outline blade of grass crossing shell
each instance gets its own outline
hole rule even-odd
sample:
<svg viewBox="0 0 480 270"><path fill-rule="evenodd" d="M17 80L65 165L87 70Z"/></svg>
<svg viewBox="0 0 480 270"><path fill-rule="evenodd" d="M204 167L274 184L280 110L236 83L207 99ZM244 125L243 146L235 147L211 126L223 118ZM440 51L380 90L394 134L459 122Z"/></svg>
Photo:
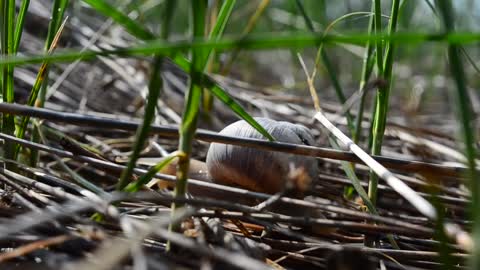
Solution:
<svg viewBox="0 0 480 270"><path fill-rule="evenodd" d="M459 46L451 44L448 47L449 68L456 86L456 98L457 104L456 109L462 128L462 133L465 153L469 170L468 179L469 177L470 191L472 197L470 207L470 214L473 220L473 226L472 234L474 242L474 249L469 259L470 269L480 269L480 213L479 209L480 201L480 186L478 176L476 171L475 156L476 150L474 128L472 124L475 118L472 112L472 106L467 88L466 77L461 58ZM437 1L436 2L442 16L445 29L449 32L454 31L454 23L453 8L450 1Z"/></svg>
<svg viewBox="0 0 480 270"><path fill-rule="evenodd" d="M1 54L4 56L14 56L14 46L15 48L14 37L15 0L5 0L0 2L1 4L1 18L2 22L1 37ZM3 102L14 103L14 66L2 66L2 88ZM14 135L15 129L14 116L9 114L3 114L2 121L2 132L10 135ZM4 156L8 159L12 159L15 145L14 143L6 141L3 148L4 152ZM7 167L11 167L14 165L7 163Z"/></svg>
<svg viewBox="0 0 480 270"><path fill-rule="evenodd" d="M270 134L250 115L226 92L212 81L207 79L204 80L204 85L206 85L207 89L212 92L215 96L225 104L240 117L248 123L270 141L275 141L276 139Z"/></svg>
<svg viewBox="0 0 480 270"><path fill-rule="evenodd" d="M247 122L264 136L270 141L275 141L275 138L268 133L257 121L245 111L241 105L237 102L220 86L212 79L208 76L203 75L203 83L204 87L210 91L227 106L241 118ZM177 54L173 59L175 63L182 69L186 72L191 73L192 71L190 63L186 58L182 56Z"/></svg>
<svg viewBox="0 0 480 270"><path fill-rule="evenodd" d="M155 111L160 92L162 86L161 69L163 58L160 54L155 56L148 87L148 93L142 125L137 130L135 140L129 161L125 170L123 170L119 181L117 185L117 190L123 190L128 184L136 163L144 144L145 140L147 139L151 124L155 116ZM174 9L176 4L174 0L168 0L166 4L164 15L164 21L162 27L162 31L161 36L165 41L168 37L170 24Z"/></svg>
<svg viewBox="0 0 480 270"><path fill-rule="evenodd" d="M187 183L189 164L189 160L191 155L192 141L195 134L201 98L203 72L190 72L189 88L186 93L185 99L185 103L180 130L180 136L178 150L181 155L178 162L176 178L176 186L173 195L177 198L185 196L187 189ZM193 37L195 38L204 36L205 18L207 7L207 1L203 0L195 0L191 2L191 9L193 21ZM203 63L205 51L193 49L191 53L192 54L191 69L193 71L203 69ZM172 203L172 215L184 205L179 203ZM179 231L181 224L170 224L169 231ZM170 241L167 245L167 250L170 250Z"/></svg>
<svg viewBox="0 0 480 270"><path fill-rule="evenodd" d="M206 76L204 76L203 81L205 88L209 91L226 105L241 118L248 123L263 135L270 141L276 140L242 108L233 98L228 95L228 93L212 80ZM234 6L237 0L226 0L223 4L220 10L219 15L217 21L210 34L208 39L218 41L222 35ZM192 71L187 71L190 66L188 63L177 57L174 60L177 64L182 63L181 68L188 72ZM207 53L207 58L214 50L210 48ZM206 66L206 62L203 68L204 70Z"/></svg>

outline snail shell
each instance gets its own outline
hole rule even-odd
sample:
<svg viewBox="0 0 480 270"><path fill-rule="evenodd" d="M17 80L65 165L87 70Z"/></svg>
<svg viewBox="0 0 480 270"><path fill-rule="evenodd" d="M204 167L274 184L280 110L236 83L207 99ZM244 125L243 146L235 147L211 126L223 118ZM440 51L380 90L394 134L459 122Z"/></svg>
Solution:
<svg viewBox="0 0 480 270"><path fill-rule="evenodd" d="M208 152L206 162L208 170L209 176L214 182L222 184L238 186L251 190L268 193L275 193L284 190L287 182L291 163L296 168L303 168L311 180L316 179L318 172L316 158L285 153L260 150L252 148L231 145L212 143ZM267 130L277 141L296 144L314 145L314 141L313 137L309 130L304 126L282 121L277 121L265 118L255 118L255 120ZM257 131L246 122L242 120L229 125L219 133L223 135L256 139L264 139L264 136Z"/></svg>

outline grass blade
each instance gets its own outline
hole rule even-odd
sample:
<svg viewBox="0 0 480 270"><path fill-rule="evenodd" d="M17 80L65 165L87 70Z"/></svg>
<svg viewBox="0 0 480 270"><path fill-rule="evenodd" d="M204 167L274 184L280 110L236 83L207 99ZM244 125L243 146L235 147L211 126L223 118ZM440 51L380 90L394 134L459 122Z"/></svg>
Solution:
<svg viewBox="0 0 480 270"><path fill-rule="evenodd" d="M375 113L373 121L372 138L373 143L371 152L373 155L377 155L381 153L382 142L386 124L389 101L389 92L392 84L391 79L391 75L393 67L393 56L394 48L392 42L387 42L386 47L386 56L384 61L383 56L383 47L381 41L376 41L376 50L377 68L379 76L388 82L388 84L380 86L377 92ZM393 0L392 5L391 17L389 24L389 34L395 33L396 29L400 0ZM378 175L372 172L370 175L369 188L368 190L370 198L375 205L377 198ZM375 32L378 35L381 31L381 8L379 0L375 0L374 14Z"/></svg>
<svg viewBox="0 0 480 270"><path fill-rule="evenodd" d="M247 25L244 29L242 34L245 35L249 34L253 29L255 26L258 20L265 10L269 4L271 0L261 0L261 2L260 2L255 10L254 14L249 18ZM229 73L230 70L239 53L240 53L240 48L238 48L234 50L233 51L230 58L226 62L221 72L221 74L225 74Z"/></svg>
<svg viewBox="0 0 480 270"><path fill-rule="evenodd" d="M69 2L68 0L55 0L55 1L52 8L52 14L46 41L45 47L45 51L48 51L52 44L62 23L64 16L64 14Z"/></svg>
<svg viewBox="0 0 480 270"><path fill-rule="evenodd" d="M233 10L236 0L227 0L223 2L217 17L215 14L210 14L212 24L214 23L210 32L208 39L211 40L218 40L223 34L227 23ZM206 113L210 114L213 108L213 104L214 100L211 93L205 89L203 89L203 107ZM214 50L209 50L206 63L204 69L205 73L206 72L212 73L214 68L219 66L214 64L217 59L216 54ZM216 6L218 3L218 1L214 1L215 5L211 11L212 13L216 12Z"/></svg>
<svg viewBox="0 0 480 270"><path fill-rule="evenodd" d="M15 25L14 46L14 52L16 53L18 50L23 30L25 15L27 11L30 1L31 0L23 0L18 14L17 16L17 20Z"/></svg>
<svg viewBox="0 0 480 270"><path fill-rule="evenodd" d="M227 23L233 10L233 8L236 2L236 0L225 0L223 3L219 13L218 16L217 20L209 35L209 39L212 40L218 40L218 39L223 33Z"/></svg>
<svg viewBox="0 0 480 270"><path fill-rule="evenodd" d="M44 62L41 66L37 74L37 76L27 101L27 105L34 106L41 88L41 87L45 82L46 77L49 64L48 62ZM17 130L16 136L21 139L25 138L24 137L25 133L30 117L26 116L20 120L20 124ZM61 25L49 49L48 50L48 54L52 53L56 47L58 41L63 31L65 24L67 20L65 19ZM14 155L14 160L17 159L18 154L20 149L20 145L17 145Z"/></svg>
<svg viewBox="0 0 480 270"><path fill-rule="evenodd" d="M159 172L176 158L178 158L180 155L178 151L175 151L167 156L161 161L154 166L151 167L148 172L143 175L135 182L131 183L123 189L125 190L123 191L130 192L135 192L139 190L142 186L146 184Z"/></svg>
<svg viewBox="0 0 480 270"><path fill-rule="evenodd" d="M160 93L163 83L161 75L161 68L163 61L163 55L156 55L154 61L148 88L148 93L147 102L145 108L145 112L142 124L137 130L136 134L135 141L129 161L125 170L123 170L119 181L117 185L117 190L122 190L127 186L134 169L137 160L143 147L143 145L148 136L152 122L155 116L155 111ZM174 12L175 5L175 1L169 0L166 4L165 13L161 36L166 40L168 38L170 26L170 22Z"/></svg>
<svg viewBox="0 0 480 270"><path fill-rule="evenodd" d="M372 35L364 34L336 35L327 35L323 36L317 34L292 32L294 33L273 33L253 34L246 36L231 36L223 38L217 41L205 41L204 39L189 41L179 41L166 43L160 40L151 41L129 47L109 50L92 51L87 50L83 52L68 50L51 55L41 54L26 56L4 57L0 58L0 67L10 65L16 66L20 65L40 63L44 61L55 62L69 62L73 60L89 60L94 59L99 56L118 56L122 57L145 56L156 54L160 54L168 56L192 48L207 48L222 51L235 50L238 46L245 50L261 50L286 48L299 49L317 46L322 43L327 44L347 44L364 46L369 42L385 41L392 42L396 44L417 44L423 42L428 42L445 43L455 45L468 44L480 41L480 33L401 33ZM180 65L175 57L175 62Z"/></svg>
<svg viewBox="0 0 480 270"><path fill-rule="evenodd" d="M366 97L367 92L365 91L365 87L370 77L373 70L374 64L373 52L372 43L368 42L366 45L362 65L361 77L358 90L359 92L363 91L359 105L358 112L356 118L355 128L356 130L353 134L352 138L355 143L359 143L362 127L363 115ZM372 15L369 20L368 34L371 34L374 30L374 18Z"/></svg>
<svg viewBox="0 0 480 270"><path fill-rule="evenodd" d="M124 29L134 36L143 40L148 40L155 39L155 35L154 35L140 24L133 20L113 6L102 0L82 0L100 13L112 19L119 24L124 27Z"/></svg>
<svg viewBox="0 0 480 270"><path fill-rule="evenodd" d="M149 33L148 30L144 29L137 31L137 28L142 28L142 26L123 14L114 7L108 4L104 1L86 0L85 2L107 17L113 14L112 19L117 23L123 26L129 33L138 38L144 40L150 40L155 38L153 34ZM224 89L216 84L213 80L205 79L206 87L218 98L234 111L238 116L246 121L269 140L273 142L274 138L243 109L234 99L230 97ZM208 43L215 44L219 41L219 37L222 35L230 14L236 1L229 0L223 3L216 26L210 35L211 39L206 42ZM192 48L195 46L185 46L185 47L172 50L168 49L164 51L160 50L152 51L146 54L156 53L166 55L174 55L173 61L186 72L190 74L190 62L187 58L177 53L184 50ZM87 59L95 55L95 52L86 52L77 56L77 59L82 58ZM216 48L213 46L205 46L208 51L207 56ZM171 45L154 40L153 44L160 44L167 47ZM202 68L195 71L199 72L204 72L204 65ZM70 58L69 60L74 60Z"/></svg>
<svg viewBox="0 0 480 270"><path fill-rule="evenodd" d="M1 54L5 56L13 56L15 52L14 32L15 0L2 0L1 12L2 25L1 34ZM14 66L2 66L2 88L3 102L14 103ZM12 136L15 131L14 115L7 114L3 114L2 121L2 132ZM5 142L4 151L4 156L9 159L13 159L14 149L15 145L10 142ZM7 167L14 166L11 164L7 164Z"/></svg>
<svg viewBox="0 0 480 270"><path fill-rule="evenodd" d="M64 13L68 5L69 1L67 0L55 0L52 7L52 12L51 19L49 25L46 42L45 43L45 50L48 56L48 50L51 46L55 39L56 34L57 34L63 19ZM46 66L44 72L43 79L43 83L41 84L39 93L35 105L39 107L43 107L44 106L47 87L48 84L49 68L50 67ZM35 150L31 152L30 159L30 165L35 166L37 162L38 158L38 152ZM38 142L40 140L40 136L37 130L35 128L33 131L31 140L34 142ZM48 62L47 60L42 62Z"/></svg>
<svg viewBox="0 0 480 270"><path fill-rule="evenodd" d="M245 111L241 105L237 102L222 88L212 79L208 76L204 75L203 80L203 86L219 99L234 112L241 118L247 122L266 138L270 141L275 141L275 138L268 133L256 120ZM188 60L182 56L178 55L175 55L174 62L182 69L186 72L191 73L192 69ZM200 72L196 71L198 73Z"/></svg>
<svg viewBox="0 0 480 270"><path fill-rule="evenodd" d="M448 55L450 72L454 80L456 87L457 116L460 121L462 129L461 134L463 138L464 148L465 153L469 170L468 176L471 195L470 214L473 220L472 229L472 234L474 242L474 248L470 257L470 269L480 269L480 212L478 208L480 204L480 186L477 175L475 158L476 154L476 142L473 124L475 117L472 113L472 106L467 87L467 80L461 58L461 47L449 44L448 49ZM454 22L453 9L451 1L435 1L439 8L446 32L454 31Z"/></svg>
<svg viewBox="0 0 480 270"><path fill-rule="evenodd" d="M174 198L184 197L187 190L187 184L189 164L191 155L192 143L195 134L201 99L202 87L203 73L194 71L198 70L202 70L204 66L204 58L205 51L193 49L192 54L191 68L189 84L189 88L185 94L185 103L180 130L180 136L178 150L180 154L178 162L176 180L176 186L174 192ZM191 1L193 24L193 38L202 37L204 33L206 11L207 9L207 1L203 0ZM183 204L177 203L172 203L171 209L174 216L175 212L182 208ZM180 225L171 223L169 227L169 231L179 231ZM170 250L170 241L167 245L167 250Z"/></svg>
<svg viewBox="0 0 480 270"><path fill-rule="evenodd" d="M142 125L138 128L135 136L135 140L128 164L126 169L122 173L119 181L116 188L118 190L123 190L128 184L137 160L143 147L144 142L148 136L150 125L155 115L155 111L158 99L162 85L162 79L160 75L161 67L163 60L163 58L159 56L155 57L149 84L148 89L147 103L145 107L145 113L143 119Z"/></svg>

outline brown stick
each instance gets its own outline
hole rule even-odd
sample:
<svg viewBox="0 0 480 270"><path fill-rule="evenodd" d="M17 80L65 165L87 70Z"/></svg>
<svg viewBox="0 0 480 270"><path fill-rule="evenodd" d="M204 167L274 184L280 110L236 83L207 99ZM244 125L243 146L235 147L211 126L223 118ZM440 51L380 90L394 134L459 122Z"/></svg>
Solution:
<svg viewBox="0 0 480 270"><path fill-rule="evenodd" d="M197 130L195 138L199 140L209 142L213 142L237 145L265 150L291 153L301 155L347 161L357 163L363 163L356 155L350 152L318 147L275 142L270 142L265 140L251 139L219 135L217 133L205 130ZM59 112L47 109L37 108L16 104L4 103L0 103L0 112L18 115L26 115L57 122L61 122L76 125L110 129L117 129L134 131L137 130L139 123L131 121L126 121L73 113ZM466 168L457 166L447 166L425 162L405 160L385 157L381 156L371 156L377 161L387 168L409 172L434 174L436 176L462 177L466 172ZM151 133L170 138L178 138L178 128L166 126L152 125L151 129Z"/></svg>

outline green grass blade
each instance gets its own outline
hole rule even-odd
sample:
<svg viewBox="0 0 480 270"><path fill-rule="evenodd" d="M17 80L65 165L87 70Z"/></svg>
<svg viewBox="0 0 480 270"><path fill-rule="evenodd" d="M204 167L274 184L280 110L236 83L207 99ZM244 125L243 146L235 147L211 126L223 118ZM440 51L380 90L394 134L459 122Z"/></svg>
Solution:
<svg viewBox="0 0 480 270"><path fill-rule="evenodd" d="M269 4L271 0L261 0L258 4L257 8L255 10L254 14L250 17L246 26L242 32L244 36L248 34L253 30L259 19ZM222 69L221 74L225 75L229 73L233 64L238 56L242 48L238 47L239 48L234 49L230 56L230 57L226 62Z"/></svg>
<svg viewBox="0 0 480 270"><path fill-rule="evenodd" d="M465 49L464 47L460 47L460 49L462 53L474 69L477 73L480 73L480 68L475 62L475 61L469 54Z"/></svg>
<svg viewBox="0 0 480 270"><path fill-rule="evenodd" d="M364 109L367 91L366 91L365 87L370 77L373 70L374 65L373 50L372 45L369 41L366 45L362 64L362 68L360 81L358 91L363 91L359 106L358 113L356 118L356 122L355 126L356 130L352 139L356 143L358 143L360 139L362 127ZM374 30L374 18L375 17L371 16L369 21L369 25L368 32L370 35Z"/></svg>
<svg viewBox="0 0 480 270"><path fill-rule="evenodd" d="M163 57L156 57L155 59L148 89L147 104L146 103L144 118L142 124L139 128L136 133L135 140L130 158L126 168L122 173L119 181L116 188L117 190L121 190L125 188L128 184L137 160L143 147L143 145L148 135L150 129L150 125L155 115L155 110L162 85L162 80L160 74Z"/></svg>
<svg viewBox="0 0 480 270"><path fill-rule="evenodd" d="M15 45L14 38L15 0L3 0L2 2L0 18L2 19L1 39L1 54L5 56L13 56L15 52L14 49ZM3 102L14 103L14 66L4 66L2 69L2 88ZM2 121L2 132L12 136L15 131L14 115L7 114L3 114ZM14 149L15 145L10 142L5 142L3 155L8 159L13 159ZM13 164L7 164L8 167L13 166Z"/></svg>
<svg viewBox="0 0 480 270"><path fill-rule="evenodd" d="M212 94L219 99L235 113L263 135L270 141L276 140L259 124L223 89L217 85L214 81L205 76L204 76L203 80L204 84L203 86ZM218 41L222 35L236 1L234 0L226 0L223 4L220 10L218 19L209 36L209 40ZM191 66L186 63L183 59L174 58L174 60L177 64L182 63L181 67L188 73L187 68ZM209 49L207 53L207 58L213 51L213 49ZM208 63L204 62L202 71L205 71L206 65Z"/></svg>
<svg viewBox="0 0 480 270"><path fill-rule="evenodd" d="M385 86L380 86L377 91L375 107L375 112L371 132L372 146L371 153L374 155L379 155L381 151L384 133L387 119L387 115L389 103L389 92L392 84L391 79L391 73L393 66L393 42L388 42L385 44L381 41L376 41L376 63L379 76L389 83ZM376 205L378 193L378 182L379 176L372 171L370 171L368 190L369 197L373 204ZM400 0L393 0L391 15L389 22L389 33L395 33L397 24ZM382 32L381 27L381 9L380 0L374 0L374 18L375 32L377 35ZM374 246L375 244L372 238L369 237L365 239L367 246ZM383 59L383 44L386 48L386 54L385 59Z"/></svg>
<svg viewBox="0 0 480 270"><path fill-rule="evenodd" d="M227 93L221 88L217 85L211 85L208 88L209 91L226 105L241 118L248 123L260 133L269 141L275 141L276 139L270 134L250 115ZM208 85L211 81L206 81L204 85Z"/></svg>
<svg viewBox="0 0 480 270"><path fill-rule="evenodd" d="M45 44L45 50L46 52L50 48L61 25L64 17L64 14L69 2L68 0L55 0L52 9L52 14L49 26L46 43Z"/></svg>
<svg viewBox="0 0 480 270"><path fill-rule="evenodd" d="M222 88L217 84L208 76L204 76L203 81L203 86L207 89L227 106L241 118L247 122L266 138L270 141L275 141L275 138L268 133L259 123L255 121L253 117L248 114L238 102L237 102ZM175 57L173 60L178 66L186 72L191 73L191 67L189 61L184 57L180 55L175 55Z"/></svg>
<svg viewBox="0 0 480 270"><path fill-rule="evenodd" d="M192 56L190 77L189 84L189 88L185 94L185 104L182 117L182 121L179 132L180 134L178 150L180 155L177 168L176 183L174 194L175 198L184 197L187 190L187 180L192 147L192 143L196 129L199 110L201 101L203 72L195 72L195 70L202 70L205 63L204 50L200 50L192 49ZM191 9L193 21L193 38L203 37L205 30L205 20L207 8L207 1L203 0L196 0L191 2ZM171 203L172 215L184 205L177 203ZM180 225L171 223L169 227L169 231L179 231ZM167 250L171 250L170 241L167 244Z"/></svg>
<svg viewBox="0 0 480 270"><path fill-rule="evenodd" d="M65 11L68 5L69 1L67 0L55 0L52 6L52 13L44 48L48 55L48 51L54 41L59 29L61 26ZM40 87L40 90L37 97L35 105L39 107L43 107L45 102L45 97L47 89L48 83L49 69L48 64L45 68L43 76L42 75L43 82ZM38 150L32 150L30 157L30 166L36 166L38 158ZM34 142L38 142L40 140L40 136L38 130L34 129L33 131L31 140ZM14 154L16 156L18 152L17 148ZM48 62L48 60L45 60L44 63Z"/></svg>
<svg viewBox="0 0 480 270"><path fill-rule="evenodd" d="M236 0L226 0L223 4L218 15L217 21L213 27L211 32L209 33L208 40L213 41L218 41L222 36L224 32L226 26L234 7ZM203 65L205 70L207 62L208 58L213 51L213 50L214 49L210 48L206 51L206 57Z"/></svg>
<svg viewBox="0 0 480 270"><path fill-rule="evenodd" d="M378 213L375 206L374 205L370 200L367 193L363 187L361 185L360 181L356 175L353 167L351 163L347 162L341 162L342 167L351 181L352 184L355 190L359 195L360 196L370 212L376 215L378 215ZM341 149L341 148L334 138L329 138L329 141L334 148L337 149Z"/></svg>
<svg viewBox="0 0 480 270"><path fill-rule="evenodd" d="M167 42L159 40L147 42L130 47L110 50L92 51L87 50L83 52L68 50L50 55L32 55L28 56L0 57L0 66L12 65L15 66L29 64L38 64L44 61L55 62L70 62L74 60L92 60L99 56L117 56L122 57L145 56L156 54L161 54L167 56L193 48L205 48L214 49L220 51L228 51L240 47L245 50L259 50L288 48L295 49L299 49L317 46L322 43L327 44L347 44L365 46L367 42L390 41L396 44L416 44L424 42L437 42L455 45L468 44L480 41L480 33L397 33L390 35L386 34L374 35L361 34L337 35L321 35L309 33L297 33L275 33L253 34L246 36L231 36L223 38L217 41L207 41L203 40Z"/></svg>
<svg viewBox="0 0 480 270"><path fill-rule="evenodd" d="M172 19L175 13L175 10L177 5L177 1L171 0L167 0L164 13L163 16L164 18L163 22L161 26L161 31L160 36L162 40L167 40L170 34L171 25L172 23Z"/></svg>
<svg viewBox="0 0 480 270"><path fill-rule="evenodd" d="M185 103L182 120L182 123L179 130L180 134L179 151L186 155L184 158L180 158L179 165L180 171L182 168L182 162L188 162L191 152L191 143L196 130L196 126L200 104L201 90L203 83L203 73L195 71L197 70L203 70L205 63L205 50L192 49L192 56L189 85L189 89L185 95ZM193 33L194 38L202 37L205 30L205 21L207 6L207 2L203 0L192 1ZM176 194L182 196L185 192L185 187L181 184L177 184L177 189ZM183 169L182 174L185 178L177 176L177 181L186 181L187 171ZM188 164L184 164L184 168L188 168Z"/></svg>
<svg viewBox="0 0 480 270"><path fill-rule="evenodd" d="M222 5L222 6L218 15L217 21L209 35L209 39L212 40L218 40L218 39L223 33L234 7L236 0L225 0Z"/></svg>
<svg viewBox="0 0 480 270"><path fill-rule="evenodd" d="M352 163L346 162L341 162L342 167L345 172L346 172L347 176L351 181L352 185L357 193L358 193L369 212L375 215L379 215L378 211L377 211L375 206L370 200L367 193L363 187L361 185L360 181L355 173L354 167ZM387 238L392 245L395 249L400 249L396 241L394 240L393 235L389 234L388 233ZM339 148L338 144L337 147Z"/></svg>
<svg viewBox="0 0 480 270"><path fill-rule="evenodd" d="M346 101L346 98L344 94L341 86L332 65L327 53L321 44L318 49L317 56L315 61L315 65L318 66L320 58L321 59L330 79L333 86L338 99L343 105ZM298 0L295 1L298 10L299 10L304 20L307 27L312 33L316 32L314 28L313 23L309 16L308 16L306 11L302 3ZM347 124L350 131L353 134L355 131L353 123L353 118L348 109L346 112ZM335 20L332 26L339 21L340 20ZM324 34L324 35L328 33L328 28ZM346 15L344 18L348 18Z"/></svg>
<svg viewBox="0 0 480 270"><path fill-rule="evenodd" d="M230 5L230 8L225 8L227 3L227 5L233 3L230 1L225 1L220 9L219 9L218 5L223 2L219 0L215 0L209 5L208 10L207 26L206 31L209 31L208 38L209 40L216 36L220 37L219 33L223 31L227 23L231 13L233 9L233 5ZM214 96L209 92L205 88L202 91L202 107L205 113L204 117L206 122L211 122L212 120L211 116L214 104ZM211 50L207 58L206 63L204 70L207 73L213 73L218 72L219 66L220 68L218 54L216 54L214 50ZM224 13L222 15L219 10Z"/></svg>
<svg viewBox="0 0 480 270"><path fill-rule="evenodd" d="M386 48L385 59L383 59L383 49L381 41L377 41L376 44L376 51L377 67L380 78L381 77L389 83L385 86L378 87L376 101L376 108L373 123L372 138L373 144L371 153L374 155L380 155L386 123L389 103L389 92L392 84L391 79L391 75L393 67L393 56L394 48L393 43L389 41L385 44ZM398 15L400 0L393 0L388 32L391 34L396 32L396 27L398 19ZM369 195L373 203L376 204L377 196L378 176L371 172L369 186ZM380 0L375 0L375 31L378 35L381 31L381 13Z"/></svg>
<svg viewBox="0 0 480 270"><path fill-rule="evenodd" d="M378 35L382 33L381 9L381 0L373 0L374 8L374 26L375 34ZM378 40L375 42L376 52L376 59L378 75L383 77L383 51L382 40Z"/></svg>
<svg viewBox="0 0 480 270"><path fill-rule="evenodd" d="M376 210L375 206L371 201L366 191L361 185L360 181L355 173L353 164L348 162L341 162L342 167L353 186L355 190L359 195L362 199L368 210L373 214L378 215L378 211ZM329 59L328 56L322 46L320 46L317 53L317 61L320 55L328 74L336 91L337 97L339 98L340 102L344 104L347 101L336 76ZM313 24L299 0L296 0L297 6L304 18L306 24L310 31L314 32ZM347 122L351 132L355 137L355 128L353 124L353 118L347 110L346 114ZM398 249L398 245L391 234L387 236L392 246ZM340 147L332 137L329 140L332 146L336 149L340 149ZM336 20L332 25L336 23L341 20ZM345 15L344 18L348 18Z"/></svg>
<svg viewBox="0 0 480 270"><path fill-rule="evenodd" d="M98 12L103 15L112 19L117 23L121 25L131 34L138 38L144 40L148 40L155 39L155 35L154 35L140 24L131 19L116 8L105 1L101 0L82 0L89 5Z"/></svg>
<svg viewBox="0 0 480 270"><path fill-rule="evenodd" d="M15 54L18 50L18 49L23 31L23 27L24 23L25 15L27 11L30 1L31 0L23 0L18 14L15 26L14 44L14 50Z"/></svg>
<svg viewBox="0 0 480 270"><path fill-rule="evenodd" d="M110 12L116 16L111 17L114 21L123 26L124 26L129 33L140 39L145 40L152 39L155 37L151 34L144 34L149 31L145 29L137 32L136 28L141 26L127 16L123 14L114 7L105 3L104 1L87 0L86 2L93 7L99 12L108 17ZM218 98L233 110L238 116L246 121L269 140L273 142L274 138L259 124L232 98L219 86L212 80L206 79L206 87ZM214 44L218 42L218 38L222 35L227 22L236 1L229 0L224 2L220 11L218 20L210 36L212 39L206 42L209 43ZM165 46L167 50L161 51L151 51L145 54L158 53L165 55L175 55L173 61L186 72L190 74L190 61L177 53L194 46L185 46L182 48L172 50L168 49L169 44L156 41L155 44L161 44ZM90 53L84 53L81 58L89 59L95 57L94 52ZM204 60L215 48L212 46L205 46L209 52L204 55ZM198 70L203 72L204 66ZM73 60L72 58L64 60ZM132 26L129 28L126 26Z"/></svg>
<svg viewBox="0 0 480 270"><path fill-rule="evenodd" d="M381 148L383 133L380 135L379 133L381 129L379 123L383 122L382 121L383 115L381 114L382 108L386 110L386 105L381 103L381 96L386 97L380 93L381 89L378 89L375 104L375 108L370 131L370 139L372 143L371 154L377 154L381 152ZM376 35L380 34L382 32L381 15L381 0L373 0L374 20L374 31ZM380 40L375 42L375 57L376 61L377 73L379 77L383 77L383 50L382 41ZM370 171L369 183L368 188L368 193L369 197L376 206L377 199L378 177L373 171ZM368 243L368 240L366 245L372 246L372 243Z"/></svg>
<svg viewBox="0 0 480 270"><path fill-rule="evenodd" d="M147 103L145 107L145 112L142 124L137 130L135 141L129 161L125 170L123 170L119 181L117 185L117 190L122 190L127 186L132 173L145 141L147 139L151 124L155 116L155 111L157 103L163 83L161 76L161 69L163 61L163 56L157 55L154 60L153 66L148 88L148 92ZM169 0L166 4L165 13L161 36L166 40L168 37L170 27L170 23L175 6L175 0Z"/></svg>
<svg viewBox="0 0 480 270"><path fill-rule="evenodd" d="M387 42L386 45L385 60L384 58L383 71L384 79L388 81L392 78L392 73L394 61L393 59L394 53L394 45L396 45L392 42ZM397 25L400 6L400 0L393 0L392 5L392 9L390 18L389 23L389 27L388 32L391 34L396 32Z"/></svg>
<svg viewBox="0 0 480 270"><path fill-rule="evenodd" d="M41 89L42 85L45 85L45 80L47 76L49 63L45 61L41 66L37 74L37 76L27 101L27 105L34 106ZM16 136L21 139L25 138L24 137L25 133L30 117L25 116L20 120L20 124L17 130ZM60 25L60 26L49 49L48 48L48 53L51 54L56 46L56 45L65 26L66 20ZM17 145L15 151L14 156L14 160L16 160L20 149L20 145Z"/></svg>
<svg viewBox="0 0 480 270"><path fill-rule="evenodd" d="M371 213L379 215L374 205L370 200L366 192L361 185L357 176L356 175L352 164L347 162L342 162L342 166L347 176L350 180L355 190L360 196ZM347 101L336 76L329 59L328 56L322 46L320 46L317 52L317 56L320 56L329 75L337 95L337 96L342 104L343 104ZM297 6L301 13L304 19L306 24L310 31L314 32L312 20L308 16L302 4L299 0L296 0ZM353 124L353 118L349 112L347 111L346 115L348 126L353 137L355 137L355 128ZM331 139L330 142L335 149L340 149L339 145L334 141L336 140ZM338 19L335 23L339 21Z"/></svg>
<svg viewBox="0 0 480 270"><path fill-rule="evenodd" d="M225 0L220 9L219 13L213 26L208 36L208 40L218 40L223 34L226 26L234 7L236 0ZM216 60L215 53L214 49L209 49L206 56L203 72L212 72L212 70L207 70L215 66L214 61ZM205 89L203 91L203 107L207 113L210 113L213 107L213 97L210 92Z"/></svg>
<svg viewBox="0 0 480 270"><path fill-rule="evenodd" d="M468 177L471 195L470 214L473 220L472 229L472 234L474 242L474 248L470 255L469 263L471 269L480 269L480 212L478 208L480 204L480 185L476 169L476 160L475 162L476 150L475 129L472 124L475 120L475 115L472 114L472 106L467 87L467 79L462 62L460 47L451 44L448 48L449 67L456 86L457 116L461 124L461 132L463 139L465 153L469 170ZM444 26L447 32L454 31L454 23L453 8L451 2L446 0L436 1L443 19Z"/></svg>
<svg viewBox="0 0 480 270"><path fill-rule="evenodd" d="M301 1L299 0L295 0L296 7L298 11L300 11L301 14L304 20L307 27L311 32L315 32L315 31L312 20L310 18L307 14L305 9Z"/></svg>
<svg viewBox="0 0 480 270"><path fill-rule="evenodd" d="M124 188L124 191L129 192L134 192L138 191L141 187L148 183L152 178L166 166L171 163L174 159L179 157L179 151L178 153L177 151L170 154L163 159L158 163L150 168L147 173L143 175L136 181L130 184Z"/></svg>

